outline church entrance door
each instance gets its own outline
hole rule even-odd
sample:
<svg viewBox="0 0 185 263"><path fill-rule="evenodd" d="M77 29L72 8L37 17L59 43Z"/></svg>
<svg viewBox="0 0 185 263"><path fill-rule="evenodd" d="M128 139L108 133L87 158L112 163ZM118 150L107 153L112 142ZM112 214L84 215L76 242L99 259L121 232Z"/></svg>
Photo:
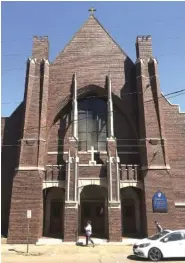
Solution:
<svg viewBox="0 0 185 263"><path fill-rule="evenodd" d="M132 187L121 188L120 198L121 196L121 202L122 222L122 235L125 236L135 237L140 236L141 232L141 216L140 201L140 197L139 192L136 188Z"/></svg>
<svg viewBox="0 0 185 263"><path fill-rule="evenodd" d="M92 225L93 232L93 236L100 237L101 235L101 237L105 236L105 206L104 202L100 201L92 201L88 200L90 201L83 201L81 205L81 230L82 234L84 231L84 227L86 224L87 220L90 220Z"/></svg>
<svg viewBox="0 0 185 263"><path fill-rule="evenodd" d="M122 201L122 216L123 222L122 227L123 225L123 230L122 232L126 235L132 234L136 233L136 222L135 209L135 205L133 200Z"/></svg>
<svg viewBox="0 0 185 263"><path fill-rule="evenodd" d="M64 203L59 201L52 201L51 204L51 212L50 217L51 215L50 222L50 235L53 237L61 237L63 230L63 222L62 222L64 211L63 213Z"/></svg>
<svg viewBox="0 0 185 263"><path fill-rule="evenodd" d="M43 232L43 236L48 237L59 238L63 238L64 234L64 212L65 196L65 192L63 188L54 187L50 187L50 188L45 189L43 194L44 200L44 209Z"/></svg>
<svg viewBox="0 0 185 263"><path fill-rule="evenodd" d="M80 195L80 199L79 218L79 232L80 236L85 234L84 228L88 220L91 221L92 227L92 236L100 238L106 238L108 233L107 234L108 226L108 214L107 199L108 195L107 193L107 189L101 186L93 185L88 185L83 188L83 189Z"/></svg>

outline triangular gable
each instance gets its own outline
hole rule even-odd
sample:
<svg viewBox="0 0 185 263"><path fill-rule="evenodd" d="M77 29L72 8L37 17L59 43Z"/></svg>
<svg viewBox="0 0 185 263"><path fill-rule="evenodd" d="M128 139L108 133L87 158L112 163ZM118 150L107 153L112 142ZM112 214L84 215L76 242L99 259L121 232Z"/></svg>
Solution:
<svg viewBox="0 0 185 263"><path fill-rule="evenodd" d="M97 47L96 52L101 54L102 49L107 43L107 48L115 48L119 49L120 53L122 53L124 57L130 60L131 62L131 60L127 55L121 48L113 39L110 35L104 28L98 20L98 19L93 16L95 15L91 15L88 19L74 36L71 41L67 44L63 51L59 53L59 54L53 62L54 64L58 59L58 58L67 52L73 51L74 46L74 44L77 49L76 51L80 53L80 51L83 52L83 46L84 46L87 52L88 47L90 51L94 45L90 42L95 42L95 40L98 44Z"/></svg>

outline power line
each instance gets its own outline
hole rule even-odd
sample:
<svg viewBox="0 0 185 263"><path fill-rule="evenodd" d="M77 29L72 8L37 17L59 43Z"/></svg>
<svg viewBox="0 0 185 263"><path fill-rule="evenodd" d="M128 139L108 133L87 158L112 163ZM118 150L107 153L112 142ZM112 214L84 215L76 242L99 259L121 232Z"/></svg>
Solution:
<svg viewBox="0 0 185 263"><path fill-rule="evenodd" d="M39 125L37 126L31 127L24 129L8 129L4 130L4 133L12 131L12 132L15 131L19 131L23 132L28 130L37 129L37 130L40 129L48 128L48 126L47 125L39 127ZM172 98L177 96L184 95L185 93L185 89L182 90L173 92L172 92L165 95L162 95L157 98L158 100L162 98L164 98L169 95L171 96L167 99ZM145 101L144 100L143 104L155 101L152 98L151 100ZM70 125L75 122L73 120L67 123L66 124L66 125ZM81 121L82 120L86 120L86 118L81 118L83 119L78 119L77 122ZM93 97L98 98L95 96L89 96L91 97L87 97L86 99L91 98L95 98ZM62 128L61 131L64 130L66 130L66 126L63 130ZM112 112L114 113L115 111L113 110ZM73 98L69 99L72 100L72 99ZM176 94L179 93L181 94ZM107 98L107 95L106 96Z"/></svg>
<svg viewBox="0 0 185 263"><path fill-rule="evenodd" d="M163 54L165 53L159 53L158 56L170 56L168 55L173 56L179 56L183 55L176 52L170 53L169 52L167 53ZM1 54L1 56L8 57L18 56L22 56L26 54L18 53L11 53L9 54Z"/></svg>
<svg viewBox="0 0 185 263"><path fill-rule="evenodd" d="M134 148L147 147L143 144L144 145L140 144L121 144L117 143L117 147L117 149L125 147L126 148ZM66 147L71 145L69 144L58 144L58 142L54 143L52 143L48 144L47 142L47 148L49 148L55 146L56 148L61 147ZM23 145L19 144L3 144L0 146L5 147L20 147ZM138 141L138 143L143 139L116 139L117 142L120 140L124 140L128 142L129 141ZM178 142L181 140L179 139L167 139L167 143L170 142L170 143L173 142ZM100 142L99 143L103 142L104 143L108 141L106 140L103 141L97 141L97 143ZM38 145L32 145L32 147L34 147L38 148ZM30 145L26 145L25 143L24 147L30 147ZM83 141L80 141L79 139L79 142L83 142ZM163 144L160 145L163 146ZM120 152L122 151L121 149ZM61 140L63 140L62 138ZM34 139L33 141L35 141ZM85 140L84 143L85 142L86 142ZM26 142L26 139L25 140Z"/></svg>
<svg viewBox="0 0 185 263"><path fill-rule="evenodd" d="M125 97L123 96L134 95L143 94L143 92L136 92L138 91L134 92L126 93L122 94L121 98ZM177 94L185 91L185 89L181 89L181 90L176 91L163 95L163 96L167 97L173 95L173 94ZM15 104L23 102L24 101L19 101L15 102L1 102L1 104L5 105L5 104L9 105L11 104ZM90 96L85 99L97 97L95 96ZM108 95L105 95L101 96L107 98ZM42 102L42 100L38 100L38 102ZM72 100L72 98L69 99Z"/></svg>
<svg viewBox="0 0 185 263"><path fill-rule="evenodd" d="M47 34L42 34L42 36L47 36L49 41L50 36L52 39L53 37L57 38L55 37L70 35L66 33L52 33L54 34L50 33L45 33ZM169 23L169 21L162 19L155 19L155 22L154 19L152 19L153 24L151 25L153 25L160 23ZM6 40L1 40L1 43L12 42L16 42L20 41L20 38L16 39L11 39L4 41ZM181 21L185 21L185 17L183 15L182 17L178 17L173 19L170 19L170 21L174 21L176 20ZM124 27L120 24L114 24L114 28L121 28ZM141 25L143 21L144 24L148 23L148 20L141 20L140 18L139 22ZM32 38L36 35L34 35L30 36L24 37L24 39L34 39ZM73 35L73 36L77 34L78 30L78 28ZM168 38L172 38L172 36L168 36L170 37L165 37ZM179 36L176 36L176 38L179 38ZM185 38L185 36L183 36L181 37ZM133 22L133 19L132 20Z"/></svg>
<svg viewBox="0 0 185 263"><path fill-rule="evenodd" d="M5 75L9 74L9 72L24 72L22 71L26 72L26 67L20 68L5 68L4 70L2 66L2 74L1 74L2 76ZM155 56L156 58L165 57L175 56L178 57L183 57L185 56L185 52L183 53L169 53L163 54L165 53L158 54Z"/></svg>

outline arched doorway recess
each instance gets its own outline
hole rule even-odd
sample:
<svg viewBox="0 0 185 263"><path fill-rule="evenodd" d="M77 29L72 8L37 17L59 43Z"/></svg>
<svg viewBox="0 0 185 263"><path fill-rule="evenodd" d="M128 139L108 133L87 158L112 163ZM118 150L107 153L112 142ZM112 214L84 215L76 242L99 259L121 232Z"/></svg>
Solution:
<svg viewBox="0 0 185 263"><path fill-rule="evenodd" d="M48 237L59 238L63 238L64 228L64 211L65 195L65 191L63 188L55 187L51 187L43 190L44 204L44 220L43 235Z"/></svg>
<svg viewBox="0 0 185 263"><path fill-rule="evenodd" d="M107 201L108 195L107 190L105 187L94 185L88 185L82 188L84 189L81 191L80 198L79 220L79 232L81 235L84 234L84 225L86 224L87 220L91 220L93 232L92 236L96 237L103 238L107 237L108 231L108 208Z"/></svg>
<svg viewBox="0 0 185 263"><path fill-rule="evenodd" d="M121 201L121 205L122 225L122 236L140 236L141 234L141 195L142 190L138 188L132 187L125 187L127 188L122 188L120 193Z"/></svg>

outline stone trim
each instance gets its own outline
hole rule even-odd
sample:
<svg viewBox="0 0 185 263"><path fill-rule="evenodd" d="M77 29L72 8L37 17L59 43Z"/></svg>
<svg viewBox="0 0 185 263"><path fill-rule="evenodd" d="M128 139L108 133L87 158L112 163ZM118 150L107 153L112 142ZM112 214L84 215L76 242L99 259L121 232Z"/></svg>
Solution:
<svg viewBox="0 0 185 263"><path fill-rule="evenodd" d="M152 137L148 138L142 138L138 140L141 141L145 141L156 140L163 141L168 139L165 138L155 137Z"/></svg>
<svg viewBox="0 0 185 263"><path fill-rule="evenodd" d="M107 140L108 141L116 141L116 138L112 137L108 137Z"/></svg>
<svg viewBox="0 0 185 263"><path fill-rule="evenodd" d="M57 152L49 152L46 154L50 155L61 154L68 154L68 152L61 152L55 151Z"/></svg>
<svg viewBox="0 0 185 263"><path fill-rule="evenodd" d="M175 206L178 207L185 207L185 202L181 201L183 202L175 202Z"/></svg>
<svg viewBox="0 0 185 263"><path fill-rule="evenodd" d="M18 140L19 141L41 141L46 142L46 140L42 138L23 138Z"/></svg>
<svg viewBox="0 0 185 263"><path fill-rule="evenodd" d="M16 171L46 171L45 168L46 167L34 166L18 166L20 167L16 167L15 170Z"/></svg>
<svg viewBox="0 0 185 263"><path fill-rule="evenodd" d="M72 201L65 201L65 209L69 209L70 208L75 209L73 208L78 209L78 202L74 201L76 202Z"/></svg>
<svg viewBox="0 0 185 263"><path fill-rule="evenodd" d="M142 189L144 189L144 186L142 182L140 181L120 181L120 189L123 188L129 187L130 186Z"/></svg>
<svg viewBox="0 0 185 263"><path fill-rule="evenodd" d="M115 209L113 208L117 209L121 209L121 203L118 201L109 201L108 204L108 209Z"/></svg>
<svg viewBox="0 0 185 263"><path fill-rule="evenodd" d="M84 167L88 166L86 167L93 167L100 166L100 167L104 165L102 164L96 164L92 165L92 163L87 163L89 164L79 164L78 166Z"/></svg>
<svg viewBox="0 0 185 263"><path fill-rule="evenodd" d="M106 154L107 154L107 151L102 151L94 150L95 153ZM90 154L90 152L88 151L78 151L78 154Z"/></svg>
<svg viewBox="0 0 185 263"><path fill-rule="evenodd" d="M78 188L79 188L89 185L97 185L102 186L106 188L107 188L107 179L105 178L97 179L99 178L84 178L82 179L78 179Z"/></svg>
<svg viewBox="0 0 185 263"><path fill-rule="evenodd" d="M165 165L153 165L149 166L143 166L142 165L141 170L169 170L170 168L170 166L169 165L163 166Z"/></svg>
<svg viewBox="0 0 185 263"><path fill-rule="evenodd" d="M55 187L64 188L65 190L65 181L43 181L43 189L50 188L51 187Z"/></svg>

